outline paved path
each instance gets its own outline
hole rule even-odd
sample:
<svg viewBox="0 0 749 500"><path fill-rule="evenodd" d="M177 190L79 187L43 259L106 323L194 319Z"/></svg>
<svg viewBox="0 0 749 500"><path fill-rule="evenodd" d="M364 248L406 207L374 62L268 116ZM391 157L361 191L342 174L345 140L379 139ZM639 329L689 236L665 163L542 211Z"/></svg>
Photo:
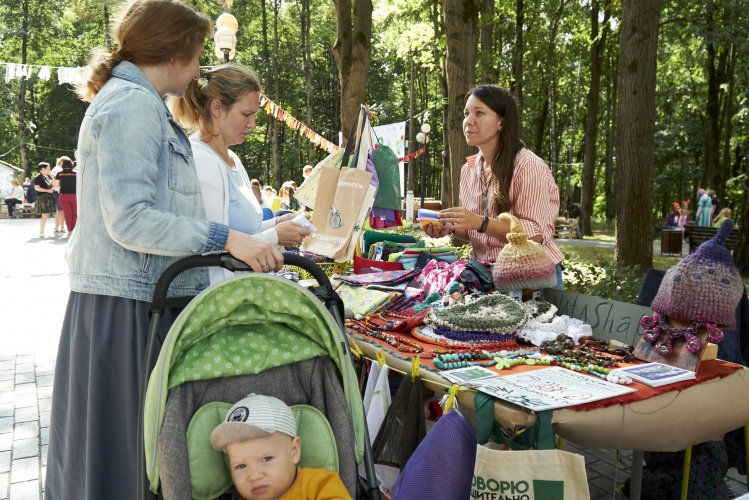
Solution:
<svg viewBox="0 0 749 500"><path fill-rule="evenodd" d="M0 500L39 500L43 496L53 370L60 330L69 291L66 264L64 258L67 240L62 238L38 239L38 219L23 220L0 220L0 300L2 315L0 326ZM565 449L584 454L592 499L625 499L617 490L629 475L631 452L623 452L620 457L612 450L585 450L567 442ZM733 469L729 474L728 484L737 495L747 493L746 476L738 476ZM609 242L570 240L559 240L561 244L594 244L598 246L614 245ZM48 221L47 230L51 231L52 223Z"/></svg>

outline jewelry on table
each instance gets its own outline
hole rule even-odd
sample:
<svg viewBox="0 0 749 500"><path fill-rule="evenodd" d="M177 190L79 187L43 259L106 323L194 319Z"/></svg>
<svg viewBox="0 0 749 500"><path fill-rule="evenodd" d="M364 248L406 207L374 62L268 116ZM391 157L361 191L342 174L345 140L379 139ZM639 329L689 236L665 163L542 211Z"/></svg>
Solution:
<svg viewBox="0 0 749 500"><path fill-rule="evenodd" d="M373 337L383 341L400 351L416 354L420 353L424 351L423 347L419 344L411 340L400 337L396 335L387 333L380 328L370 323L354 320L346 320L346 326L355 331L367 336Z"/></svg>
<svg viewBox="0 0 749 500"><path fill-rule="evenodd" d="M666 316L656 313L652 316L642 318L639 324L645 328L642 335L643 340L655 344L654 348L656 352L663 356L669 356L673 350L672 341L683 337L686 341L686 349L693 354L699 354L702 348L702 342L696 333L703 328L706 328L708 332L708 338L710 342L717 343L723 339L723 332L713 324L702 321L694 321L687 327L679 328L670 326L666 320ZM664 339L660 339L662 333L667 335Z"/></svg>

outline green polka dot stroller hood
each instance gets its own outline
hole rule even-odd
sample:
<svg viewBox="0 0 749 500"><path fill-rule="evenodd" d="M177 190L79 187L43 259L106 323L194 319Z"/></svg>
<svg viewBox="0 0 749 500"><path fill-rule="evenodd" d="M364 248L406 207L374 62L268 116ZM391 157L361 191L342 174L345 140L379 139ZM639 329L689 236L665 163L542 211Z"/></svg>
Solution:
<svg viewBox="0 0 749 500"><path fill-rule="evenodd" d="M357 379L338 311L328 302L329 310L315 294L291 281L274 275L246 273L209 287L189 302L171 327L152 369L144 367L144 374L150 373L141 416L145 453L137 458L146 462L139 472L148 478L139 477L142 490L158 491L160 474L159 459L160 433L164 432L167 401L185 387L204 387L205 381L234 382L269 371L278 373L317 358L329 358L328 366L334 366L333 372L342 389L336 388L345 400L344 413L348 413L353 431L353 441L345 452L355 454L355 464L371 462L371 452ZM230 269L243 264L225 255L183 259L176 264L192 259L190 267L221 265ZM309 260L293 256L286 256L286 263L305 268L334 294L324 273ZM156 337L152 319L151 336ZM370 479L369 487L376 487ZM153 359L147 352L146 360ZM156 298L160 292L157 284Z"/></svg>

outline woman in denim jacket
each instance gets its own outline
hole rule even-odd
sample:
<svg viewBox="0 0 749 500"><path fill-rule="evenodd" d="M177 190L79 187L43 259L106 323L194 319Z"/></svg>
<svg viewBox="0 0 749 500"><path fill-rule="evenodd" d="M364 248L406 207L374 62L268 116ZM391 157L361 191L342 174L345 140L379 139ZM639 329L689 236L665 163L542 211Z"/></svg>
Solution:
<svg viewBox="0 0 749 500"><path fill-rule="evenodd" d="M148 310L155 283L166 267L182 256L228 251L258 272L281 268L283 257L275 246L229 229L226 225L206 220L189 141L163 102L163 95L181 96L198 73L205 38L212 30L211 20L177 0L136 0L125 6L113 31L121 50L113 54L100 49L93 54L90 78L77 90L83 99L91 102L81 126L78 147L80 159L77 183L79 218L67 251L71 290L57 355L51 414L45 497L50 500L136 499L136 455L138 402L141 365L148 331ZM169 296L196 294L209 284L205 269L184 273L171 286ZM167 329L171 312L161 324Z"/></svg>

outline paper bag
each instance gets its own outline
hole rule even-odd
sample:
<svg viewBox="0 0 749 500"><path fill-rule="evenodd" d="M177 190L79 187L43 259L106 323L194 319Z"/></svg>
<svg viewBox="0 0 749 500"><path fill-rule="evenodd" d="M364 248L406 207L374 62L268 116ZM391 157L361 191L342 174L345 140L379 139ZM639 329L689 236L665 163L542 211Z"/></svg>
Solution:
<svg viewBox="0 0 749 500"><path fill-rule="evenodd" d="M590 498L584 459L581 455L555 450L502 451L479 445L477 449L476 462L471 488L471 498L521 498L525 500L585 500Z"/></svg>
<svg viewBox="0 0 749 500"><path fill-rule="evenodd" d="M319 230L303 239L302 250L331 258L338 262L344 262L353 258L353 248L350 257L346 258L351 240L356 230L357 221L368 198L370 205L373 195L369 195L372 174L360 169L352 169L345 167L338 171L329 167L324 167L321 172L316 203L316 208L313 213L312 224Z"/></svg>
<svg viewBox="0 0 749 500"><path fill-rule="evenodd" d="M315 203L318 193L320 182L320 176L321 172L324 167L339 169L341 165L341 160L344 154L344 149L338 149L329 155L315 166L310 175L296 191L293 197L299 201L307 207L314 209Z"/></svg>

